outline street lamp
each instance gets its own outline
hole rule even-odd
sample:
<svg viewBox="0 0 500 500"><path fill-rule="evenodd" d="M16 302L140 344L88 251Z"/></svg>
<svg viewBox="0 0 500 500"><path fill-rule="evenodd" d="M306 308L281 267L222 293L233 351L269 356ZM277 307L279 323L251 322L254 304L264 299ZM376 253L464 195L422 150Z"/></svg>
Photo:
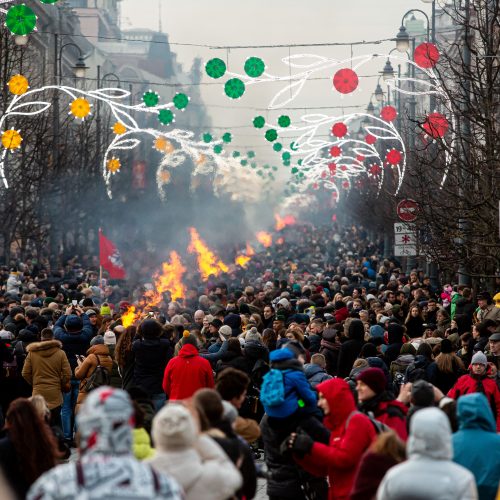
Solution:
<svg viewBox="0 0 500 500"><path fill-rule="evenodd" d="M77 62L73 68L76 77L79 78L85 78L87 68L88 69L89 69L86 65L84 61L84 58L80 55Z"/></svg>
<svg viewBox="0 0 500 500"><path fill-rule="evenodd" d="M374 114L375 108L373 104L370 99L370 101L367 106L366 111L369 114Z"/></svg>
<svg viewBox="0 0 500 500"><path fill-rule="evenodd" d="M408 51L410 43L410 38L405 26L403 25L402 24L397 35L396 36L396 49L400 52L404 52Z"/></svg>
<svg viewBox="0 0 500 500"><path fill-rule="evenodd" d="M391 63L389 57L386 62L382 71L382 77L384 81L386 81L394 78L394 70Z"/></svg>
<svg viewBox="0 0 500 500"><path fill-rule="evenodd" d="M86 56L84 56L82 51L80 47L74 43L70 42L61 46L58 52L58 62L57 66L58 70L58 75L56 75L56 84L60 84L61 81L57 81L57 77L59 77L59 80L62 78L62 58L63 50L68 47L71 46L77 49L79 56L76 64L72 68L76 77L79 78L85 78L86 72L88 68L85 63Z"/></svg>
<svg viewBox="0 0 500 500"><path fill-rule="evenodd" d="M378 102L382 102L384 98L384 93L381 86L380 85L378 82L374 93L375 98L377 101Z"/></svg>
<svg viewBox="0 0 500 500"><path fill-rule="evenodd" d="M22 47L27 45L29 39L27 35L16 35L14 39L16 45Z"/></svg>

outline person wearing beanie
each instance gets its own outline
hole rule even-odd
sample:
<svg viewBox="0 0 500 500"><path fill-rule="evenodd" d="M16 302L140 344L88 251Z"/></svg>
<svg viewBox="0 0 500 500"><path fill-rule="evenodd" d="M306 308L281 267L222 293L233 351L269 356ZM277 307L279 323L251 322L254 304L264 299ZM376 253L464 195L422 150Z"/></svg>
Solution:
<svg viewBox="0 0 500 500"><path fill-rule="evenodd" d="M184 496L180 485L174 478L157 471L148 464L139 461L132 455L132 434L133 408L129 397L126 392L108 387L101 387L90 392L77 417L78 430L80 438L79 455L78 459L59 465L42 475L33 485L26 496L28 500L47 498L58 500L70 498L116 499L133 498L145 500L163 499L168 500L182 500Z"/></svg>
<svg viewBox="0 0 500 500"><path fill-rule="evenodd" d="M453 399L457 399L461 396L477 392L482 393L486 396L491 408L496 421L497 432L500 432L500 391L494 379L489 377L490 368L485 354L479 351L473 355L470 367L468 373L460 377L455 384L449 391L447 395Z"/></svg>
<svg viewBox="0 0 500 500"><path fill-rule="evenodd" d="M209 361L200 355L197 347L198 343L195 335L190 335L183 339L183 345L179 352L178 356L174 357L169 361L164 370L162 386L164 392L170 401L189 399L198 389L205 388L214 388L214 381L212 369ZM227 347L223 352L227 352Z"/></svg>
<svg viewBox="0 0 500 500"><path fill-rule="evenodd" d="M122 388L122 379L119 371L117 362L115 361L116 337L115 333L110 330L105 332L103 337L104 343L108 348L111 357L113 361L113 365L110 376L110 386L116 388Z"/></svg>
<svg viewBox="0 0 500 500"><path fill-rule="evenodd" d="M356 378L356 390L359 404L358 406L360 411L379 421L394 430L400 438L406 441L407 437L406 421L407 407L401 401L393 399L390 393L386 392L387 384L387 379L382 369L370 367L360 372Z"/></svg>
<svg viewBox="0 0 500 500"><path fill-rule="evenodd" d="M94 336L90 342L90 346L101 345L102 345L106 342L104 342L104 337L101 335L96 335L95 338Z"/></svg>
<svg viewBox="0 0 500 500"><path fill-rule="evenodd" d="M405 328L397 323L390 323L388 326L388 344L385 350L384 355L384 360L387 366L390 366L392 362L396 360L400 353L401 349L403 345L403 338L405 334Z"/></svg>
<svg viewBox="0 0 500 500"><path fill-rule="evenodd" d="M201 498L209 500L219 500L232 497L242 484L242 478L240 473L220 446L211 438L205 434L200 435L194 419L189 410L182 405L170 403L163 408L153 419L152 434L157 450L156 456L147 462L159 472L173 477L179 482L183 489L186 500L197 500Z"/></svg>
<svg viewBox="0 0 500 500"><path fill-rule="evenodd" d="M143 321L138 328L139 339L135 340L132 345L132 351L135 357L133 380L134 385L141 388L153 401L157 411L164 405L166 398L161 383L165 368L167 364L172 357L173 349L171 342L165 335L161 324L155 319L150 318Z"/></svg>
<svg viewBox="0 0 500 500"><path fill-rule="evenodd" d="M429 366L430 382L445 394L451 389L461 375L465 374L466 370L462 361L453 351L452 343L447 339L442 339L440 346L440 352L435 358L434 362Z"/></svg>

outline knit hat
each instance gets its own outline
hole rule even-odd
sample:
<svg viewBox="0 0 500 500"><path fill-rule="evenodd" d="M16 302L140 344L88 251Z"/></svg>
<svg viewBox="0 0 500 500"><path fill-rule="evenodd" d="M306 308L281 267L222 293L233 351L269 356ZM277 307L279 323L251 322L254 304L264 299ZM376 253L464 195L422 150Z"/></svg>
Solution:
<svg viewBox="0 0 500 500"><path fill-rule="evenodd" d="M369 368L362 371L356 378L357 381L361 381L364 383L377 394L381 393L386 389L387 381L383 371L379 368Z"/></svg>
<svg viewBox="0 0 500 500"><path fill-rule="evenodd" d="M443 339L441 342L441 353L446 354L452 353L453 349L452 343L447 339Z"/></svg>
<svg viewBox="0 0 500 500"><path fill-rule="evenodd" d="M96 311L92 309L90 309L86 311L85 314L90 317L90 316L94 316L97 315Z"/></svg>
<svg viewBox="0 0 500 500"><path fill-rule="evenodd" d="M103 452L115 455L120 454L130 453L132 448L132 434L131 419L133 415L133 411L129 396L125 391L104 386L91 391L87 396L76 417L80 438L80 449L86 454Z"/></svg>
<svg viewBox="0 0 500 500"><path fill-rule="evenodd" d="M384 335L384 329L379 325L374 325L372 326L371 326L369 331L370 333L370 337L376 338L379 337L383 337Z"/></svg>
<svg viewBox="0 0 500 500"><path fill-rule="evenodd" d="M152 423L152 436L156 447L161 451L180 450L191 447L195 441L198 431L194 420L189 410L180 404L170 403L162 408L155 416Z"/></svg>
<svg viewBox="0 0 500 500"><path fill-rule="evenodd" d="M100 309L100 314L103 316L110 316L111 314L111 310L110 306L106 306L102 305Z"/></svg>
<svg viewBox="0 0 500 500"><path fill-rule="evenodd" d="M109 345L115 345L116 343L116 337L114 332L110 331L106 331L104 334L103 338L104 340L104 344Z"/></svg>
<svg viewBox="0 0 500 500"><path fill-rule="evenodd" d="M245 341L254 341L261 342L262 338L260 334L255 327L253 327L248 331L246 332L245 337Z"/></svg>
<svg viewBox="0 0 500 500"><path fill-rule="evenodd" d="M432 406L434 402L434 390L432 384L422 379L419 379L412 384L411 394L411 398L412 402L415 406L424 407Z"/></svg>
<svg viewBox="0 0 500 500"><path fill-rule="evenodd" d="M75 315L70 315L66 317L65 322L65 327L68 332L76 333L81 331L83 327L83 323L81 318L79 316Z"/></svg>
<svg viewBox="0 0 500 500"><path fill-rule="evenodd" d="M106 343L104 341L104 337L101 335L96 335L90 342L90 346L98 345Z"/></svg>
<svg viewBox="0 0 500 500"><path fill-rule="evenodd" d="M487 359L484 353L480 351L473 355L471 363L472 365L477 364L487 365Z"/></svg>
<svg viewBox="0 0 500 500"><path fill-rule="evenodd" d="M232 335L232 331L230 326L226 325L222 325L224 326L221 326L218 333L219 333L219 336L222 341L229 339Z"/></svg>

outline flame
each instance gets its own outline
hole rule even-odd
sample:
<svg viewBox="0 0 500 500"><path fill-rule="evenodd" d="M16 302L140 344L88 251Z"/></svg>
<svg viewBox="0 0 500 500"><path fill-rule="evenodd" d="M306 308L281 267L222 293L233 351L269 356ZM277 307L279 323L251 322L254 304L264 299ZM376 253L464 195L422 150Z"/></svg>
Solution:
<svg viewBox="0 0 500 500"><path fill-rule="evenodd" d="M246 267L248 263L251 259L249 256L244 255L240 255L236 257L235 262L235 263L241 267L246 268Z"/></svg>
<svg viewBox="0 0 500 500"><path fill-rule="evenodd" d="M250 257L255 255L255 251L254 250L250 245L248 242L246 245L246 255Z"/></svg>
<svg viewBox="0 0 500 500"><path fill-rule="evenodd" d="M161 295L165 292L169 291L173 300L177 300L186 296L186 289L182 282L182 277L186 270L177 252L173 251L170 254L170 263L166 262L162 263L162 272L154 275L154 282L156 289L156 293Z"/></svg>
<svg viewBox="0 0 500 500"><path fill-rule="evenodd" d="M272 235L269 233L263 231L259 231L256 235L257 240L266 248L270 247L272 244Z"/></svg>
<svg viewBox="0 0 500 500"><path fill-rule="evenodd" d="M283 237L281 237L277 239L276 244L279 245L283 245L285 241Z"/></svg>
<svg viewBox="0 0 500 500"><path fill-rule="evenodd" d="M216 256L206 245L194 227L189 228L191 240L188 250L189 253L197 254L197 260L199 269L202 279L206 279L211 275L217 276L223 272L228 272L228 266L221 261Z"/></svg>
<svg viewBox="0 0 500 500"><path fill-rule="evenodd" d="M135 322L139 315L136 311L136 307L134 306L130 306L127 310L121 317L122 321L122 325L127 328L127 327L131 326Z"/></svg>
<svg viewBox="0 0 500 500"><path fill-rule="evenodd" d="M286 227L286 226L293 225L297 222L294 216L290 215L286 215L286 216L282 218L279 214L275 214L276 225L275 227L277 231L280 231Z"/></svg>

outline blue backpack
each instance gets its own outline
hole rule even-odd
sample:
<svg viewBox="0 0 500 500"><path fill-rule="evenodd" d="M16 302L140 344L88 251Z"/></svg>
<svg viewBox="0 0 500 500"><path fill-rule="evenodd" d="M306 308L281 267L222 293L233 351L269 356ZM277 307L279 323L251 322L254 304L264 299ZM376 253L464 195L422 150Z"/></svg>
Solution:
<svg viewBox="0 0 500 500"><path fill-rule="evenodd" d="M271 407L278 406L284 403L285 399L285 392L283 371L276 369L272 369L264 375L260 395L260 399L264 407Z"/></svg>

